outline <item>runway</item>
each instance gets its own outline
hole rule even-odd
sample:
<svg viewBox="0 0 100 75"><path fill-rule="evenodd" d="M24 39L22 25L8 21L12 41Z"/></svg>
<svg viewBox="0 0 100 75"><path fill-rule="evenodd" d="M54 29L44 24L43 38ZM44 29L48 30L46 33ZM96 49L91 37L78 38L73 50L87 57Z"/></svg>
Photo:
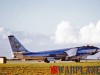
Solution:
<svg viewBox="0 0 100 75"><path fill-rule="evenodd" d="M22 64L26 64L29 63L29 64L42 63L46 63L44 61L40 61L32 60L23 60L25 61L21 60L7 60L7 63L10 64L20 64L18 63ZM55 61L50 61L50 63L67 63L71 62L75 63L77 62L71 61L63 61L57 60ZM77 63L80 63L85 62L83 63L88 62L100 62L100 60L82 60L79 62Z"/></svg>

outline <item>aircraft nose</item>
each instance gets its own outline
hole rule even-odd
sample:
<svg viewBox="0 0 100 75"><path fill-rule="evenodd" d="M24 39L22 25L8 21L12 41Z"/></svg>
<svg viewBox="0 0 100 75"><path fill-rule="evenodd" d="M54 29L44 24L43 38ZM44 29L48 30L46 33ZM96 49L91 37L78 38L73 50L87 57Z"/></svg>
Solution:
<svg viewBox="0 0 100 75"><path fill-rule="evenodd" d="M100 52L100 48L96 51Z"/></svg>

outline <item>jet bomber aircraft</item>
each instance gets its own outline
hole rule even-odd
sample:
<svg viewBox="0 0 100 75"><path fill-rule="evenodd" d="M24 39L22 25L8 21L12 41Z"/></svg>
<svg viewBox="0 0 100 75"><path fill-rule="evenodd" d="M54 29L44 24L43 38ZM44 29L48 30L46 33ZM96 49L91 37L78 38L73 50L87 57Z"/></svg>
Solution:
<svg viewBox="0 0 100 75"><path fill-rule="evenodd" d="M31 60L29 59L36 60L41 60L47 63L50 63L48 62L57 60L66 61L71 61L80 62L81 59L87 59L85 58L89 55L94 55L99 52L100 52L100 48L93 46L88 46L90 45L77 47L70 48L58 49L54 50L50 50L37 52L31 52L24 47L13 35L9 35L11 36L8 36L10 43L14 56L14 58L20 59L24 60L22 59L27 60Z"/></svg>

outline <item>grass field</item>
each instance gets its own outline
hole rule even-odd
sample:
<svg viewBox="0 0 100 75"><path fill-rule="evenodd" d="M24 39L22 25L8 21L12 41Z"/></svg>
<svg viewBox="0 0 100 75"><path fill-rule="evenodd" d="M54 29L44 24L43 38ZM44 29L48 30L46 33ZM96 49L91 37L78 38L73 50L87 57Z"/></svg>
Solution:
<svg viewBox="0 0 100 75"><path fill-rule="evenodd" d="M0 64L0 75L100 75L100 62L82 62L78 63L74 62L65 62L49 63L42 63L44 62L38 63L19 63L21 62L17 63L16 61L14 62L10 62L12 63L8 62L7 64Z"/></svg>

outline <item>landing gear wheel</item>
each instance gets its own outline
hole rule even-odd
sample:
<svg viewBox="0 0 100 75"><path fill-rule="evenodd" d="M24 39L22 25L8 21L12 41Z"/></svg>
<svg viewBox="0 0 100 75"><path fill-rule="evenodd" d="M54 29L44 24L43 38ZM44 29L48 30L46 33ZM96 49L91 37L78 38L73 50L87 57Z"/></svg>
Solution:
<svg viewBox="0 0 100 75"><path fill-rule="evenodd" d="M80 58L76 59L75 58L75 62L80 62Z"/></svg>
<svg viewBox="0 0 100 75"><path fill-rule="evenodd" d="M46 59L45 57L44 62L49 63L51 61L48 61L47 57Z"/></svg>

